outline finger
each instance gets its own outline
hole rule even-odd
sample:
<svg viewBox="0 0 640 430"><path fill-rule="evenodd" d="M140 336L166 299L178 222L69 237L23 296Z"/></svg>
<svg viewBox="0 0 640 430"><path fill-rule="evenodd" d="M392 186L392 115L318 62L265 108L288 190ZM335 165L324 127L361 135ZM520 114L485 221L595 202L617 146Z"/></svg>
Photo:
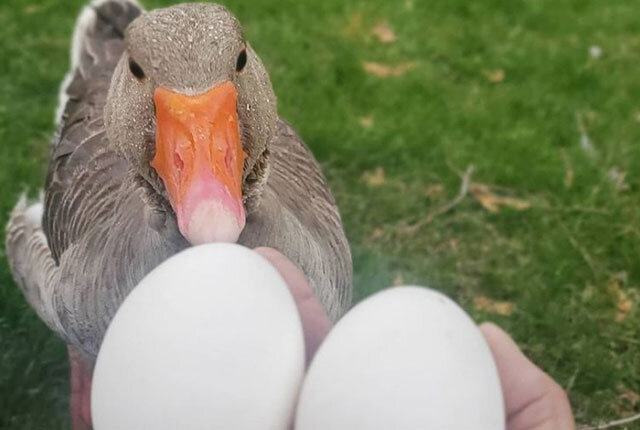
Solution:
<svg viewBox="0 0 640 430"><path fill-rule="evenodd" d="M304 274L286 257L275 249L266 247L259 247L254 250L264 257L276 268L287 284L294 299L299 312L304 333L306 354L307 363L310 362L318 348L332 327L332 323L319 300L316 297L311 287Z"/></svg>
<svg viewBox="0 0 640 430"><path fill-rule="evenodd" d="M509 335L493 323L482 323L480 329L488 343L495 360L502 386L507 417L508 430L573 430L575 426L569 402L563 389L524 355Z"/></svg>
<svg viewBox="0 0 640 430"><path fill-rule="evenodd" d="M511 415L508 420L507 425L507 430L573 430L575 427L572 414L567 397L563 389L547 375L543 373L538 384L543 387L544 394L540 397L534 399L521 410Z"/></svg>

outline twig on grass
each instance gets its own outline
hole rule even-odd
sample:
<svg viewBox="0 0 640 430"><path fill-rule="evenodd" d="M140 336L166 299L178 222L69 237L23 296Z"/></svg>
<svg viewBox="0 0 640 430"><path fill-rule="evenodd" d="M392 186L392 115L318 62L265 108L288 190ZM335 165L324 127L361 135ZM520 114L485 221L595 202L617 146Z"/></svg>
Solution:
<svg viewBox="0 0 640 430"><path fill-rule="evenodd" d="M430 223L435 218L449 211L462 202L468 193L471 180L471 176L474 170L474 165L468 165L462 177L459 191L455 198L431 212L424 218L411 225L408 226L402 229L405 234L412 234L424 226Z"/></svg>
<svg viewBox="0 0 640 430"><path fill-rule="evenodd" d="M574 174L571 161L565 149L561 147L561 153L565 168L564 184L567 189L571 188L573 184Z"/></svg>
<svg viewBox="0 0 640 430"><path fill-rule="evenodd" d="M612 428L640 420L640 413L632 416L625 418L601 424L594 426L582 426L577 429L579 430L600 430Z"/></svg>

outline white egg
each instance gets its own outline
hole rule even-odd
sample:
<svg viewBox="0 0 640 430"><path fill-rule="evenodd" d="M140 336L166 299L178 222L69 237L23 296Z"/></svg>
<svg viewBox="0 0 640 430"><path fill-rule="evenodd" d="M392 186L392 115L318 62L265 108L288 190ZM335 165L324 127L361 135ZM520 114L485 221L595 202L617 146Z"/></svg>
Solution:
<svg viewBox="0 0 640 430"><path fill-rule="evenodd" d="M312 362L301 391L296 418L295 430L500 430L504 429L504 407L497 370L488 346L477 327L470 318L459 306L444 295L429 289L416 287L396 287L377 294L361 303L344 316L328 336Z"/></svg>
<svg viewBox="0 0 640 430"><path fill-rule="evenodd" d="M289 428L304 370L304 344L302 330L295 304L282 278L264 258L247 248L230 244L209 244L188 249L164 262L144 278L125 300L107 330L94 370L91 405L95 430L174 430L219 429L284 430Z"/></svg>

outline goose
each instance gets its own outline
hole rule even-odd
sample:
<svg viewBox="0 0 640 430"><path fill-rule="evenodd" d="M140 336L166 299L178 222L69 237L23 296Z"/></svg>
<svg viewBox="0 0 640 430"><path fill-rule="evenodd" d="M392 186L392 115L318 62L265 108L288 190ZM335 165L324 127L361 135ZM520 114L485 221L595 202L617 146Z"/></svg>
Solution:
<svg viewBox="0 0 640 430"><path fill-rule="evenodd" d="M74 429L85 428L90 418L87 410L91 373L104 333L120 304L146 274L166 259L189 246L213 242L235 242L250 248L269 247L280 251L302 270L330 318L336 321L350 305L352 269L350 252L336 204L315 158L293 128L278 116L275 96L263 63L245 38L240 22L223 6L211 3L180 4L147 12L134 0L94 0L84 7L77 20L72 40L70 72L63 81L43 196L33 203L22 196L10 215L6 230L6 252L14 279L39 317L68 344L71 374L71 406Z"/></svg>

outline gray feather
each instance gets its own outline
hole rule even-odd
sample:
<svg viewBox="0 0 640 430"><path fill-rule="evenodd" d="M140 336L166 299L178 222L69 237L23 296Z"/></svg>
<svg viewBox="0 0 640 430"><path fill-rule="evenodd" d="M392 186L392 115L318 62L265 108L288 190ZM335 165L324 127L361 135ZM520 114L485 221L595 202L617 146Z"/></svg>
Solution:
<svg viewBox="0 0 640 430"><path fill-rule="evenodd" d="M51 256L49 248L39 220L28 214L34 205L42 206L42 202L33 203L32 207L28 206L26 196L22 195L19 199L11 214L6 227L5 244L11 271L16 282L21 289L27 301L45 323L60 336L64 336L64 331L57 316L52 302L53 291L58 284L58 269Z"/></svg>
<svg viewBox="0 0 640 430"><path fill-rule="evenodd" d="M7 227L7 250L14 277L38 315L65 340L91 357L95 357L109 322L126 296L148 272L170 256L189 246L177 228L175 215L167 200L131 160L109 139L105 124L105 105L116 67L121 67L125 45L123 38L127 26L140 12L136 5L125 0L107 0L92 4L97 17L73 41L79 48L73 63L72 78L64 91L68 98L52 148L46 183L42 224L31 219L23 199L17 204ZM348 308L351 297L351 257L337 208L317 163L309 150L288 124L278 120L267 128L254 124L242 132L272 137L266 148L250 154L252 162L245 166L245 202L249 207L247 224L238 242L250 247L270 246L280 250L303 270L331 317L336 319ZM255 80L249 72L238 85L255 90L250 97L272 93L261 64L255 56ZM275 102L271 95L260 115L253 115L260 98L251 99L244 117L249 122L275 118ZM261 94L255 85L267 85Z"/></svg>
<svg viewBox="0 0 640 430"><path fill-rule="evenodd" d="M270 146L270 170L266 185L261 197L259 208L249 217L239 242L250 247L269 246L278 249L300 267L310 280L316 294L334 320L341 316L350 305L352 276L351 257L348 243L342 229L340 215L317 162L305 144L288 124L280 120L275 140Z"/></svg>

